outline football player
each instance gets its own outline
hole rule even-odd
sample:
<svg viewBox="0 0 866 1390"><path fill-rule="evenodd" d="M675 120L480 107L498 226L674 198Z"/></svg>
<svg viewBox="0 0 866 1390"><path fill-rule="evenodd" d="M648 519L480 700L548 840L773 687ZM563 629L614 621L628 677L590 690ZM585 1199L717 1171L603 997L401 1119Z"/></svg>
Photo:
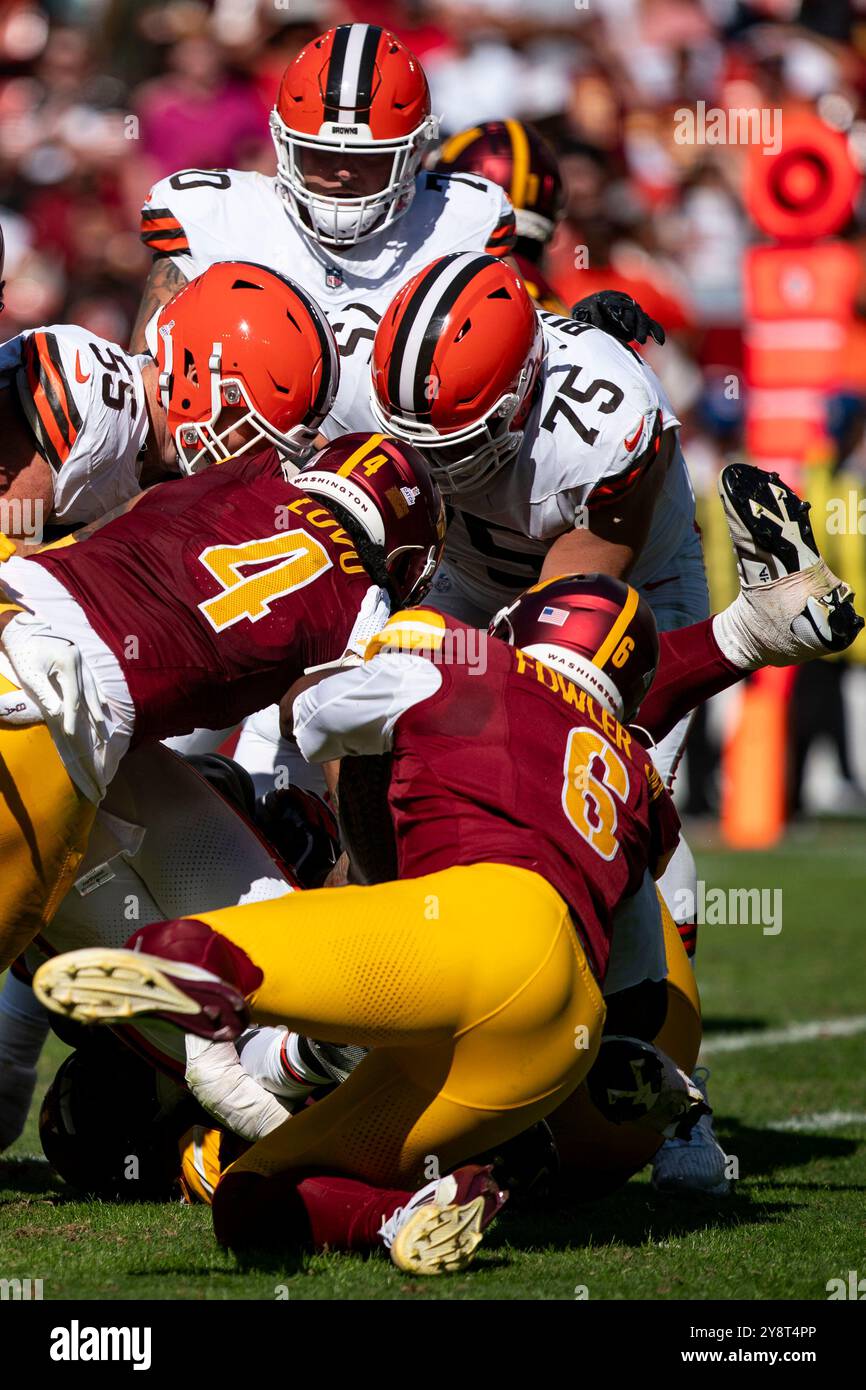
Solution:
<svg viewBox="0 0 866 1390"><path fill-rule="evenodd" d="M776 478L736 467L724 479L745 585L735 604L710 623L668 635L667 674L646 700L659 654L651 611L630 586L601 575L543 582L497 615L483 668L460 656L473 648L466 625L430 609L397 614L367 646L365 665L329 678L295 700L295 728L304 753L319 759L392 755L388 800L396 838L400 882L316 892L274 904L204 914L141 930L130 939L135 951L96 950L60 957L40 970L35 987L49 1008L85 1023L153 1014L205 1039L238 1036L250 998L254 1018L346 1038L371 1051L338 1091L266 1134L224 1172L214 1195L215 1232L224 1244L361 1248L382 1239L400 1268L427 1274L465 1266L501 1199L475 1165L407 1191L433 1159L440 1174L553 1112L587 1073L601 1043L604 1008L599 988L607 972L615 908L662 868L676 841L677 816L632 718L636 712L660 733L695 699L705 698L769 659L783 665L825 650L813 619L818 609L837 646L846 646L861 627L846 590L819 559L799 502Z"/></svg>
<svg viewBox="0 0 866 1390"><path fill-rule="evenodd" d="M276 273L248 263L227 263L211 267L167 304L152 325L151 352L134 356L74 325L55 325L28 331L0 346L0 422L7 445L0 482L3 529L7 536L40 538L43 524L83 525L108 514L160 479L190 474L264 442L275 445L295 466L309 456L336 387L335 349L324 318L303 290Z"/></svg>
<svg viewBox="0 0 866 1390"><path fill-rule="evenodd" d="M302 462L310 455L319 424L334 397L338 372L337 354L328 324L311 299L279 275L248 265L226 264L190 285L158 324L154 383L161 399L152 414L164 422L163 436L189 472L238 452L235 468L247 468L252 479L259 463L272 474L271 487L279 487L281 463ZM7 864L0 958L6 963L55 911L80 859L97 804L106 784L90 765L90 742L102 749L106 729L99 690L100 668L111 686L115 681L114 658L100 638L90 639L90 659L83 662L73 639L77 628L92 632L78 605L60 589L63 612L40 626L32 603L17 600L7 586L0 597L0 623L6 628L0 660L0 715L10 783L1 804L0 850ZM15 546L4 538L5 578L13 587L16 571L24 585L40 580L51 589L48 567L67 551L48 550L38 559L9 558ZM113 582L99 588L98 599L120 613L126 588L121 554ZM95 419L83 417L82 428L98 455L100 401L114 389L106 372ZM59 409L60 388L56 376L46 383L45 408ZM127 693L118 686L120 723L132 716ZM160 488L133 496L159 511ZM153 555L153 576L147 585L158 598L161 560ZM30 810L37 854L33 850L18 801ZM75 472L86 480L90 473L90 453L81 455ZM31 676L30 697L23 692L15 667ZM51 724L70 764L67 769L44 720ZM85 740L84 762L77 773L76 737ZM124 429L135 427L128 392ZM117 449L102 457L108 471L117 464ZM278 445L281 453L268 449L262 464L261 441ZM135 641L125 655L138 655ZM140 555L137 533L131 548ZM275 530L269 515L266 535Z"/></svg>
<svg viewBox="0 0 866 1390"><path fill-rule="evenodd" d="M0 968L10 962L53 914L81 861L97 805L129 745L186 732L196 726L223 728L281 696L307 668L338 660L381 622L390 602L414 601L427 590L445 539L441 499L417 453L378 435L354 436L329 447L290 484L276 449L249 451L195 477L152 490L129 512L92 530L86 540L24 558L12 557L0 569L3 668L0 742L9 782L0 804L0 852L4 865L0 919ZM326 334L320 348L316 393L324 405L333 391ZM293 391L286 434L301 426L310 399ZM292 311L313 336L320 325L299 297ZM205 426L195 426L205 448L215 443ZM173 390L186 390L179 363Z"/></svg>
<svg viewBox="0 0 866 1390"><path fill-rule="evenodd" d="M554 151L530 124L513 118L502 121L488 121L459 132L445 141L429 162L439 172L484 177L504 188L515 213L515 242L510 258L519 272L533 300L542 308L559 315L566 314L566 308L542 273L541 264L546 246L553 237L563 204L562 178Z"/></svg>
<svg viewBox="0 0 866 1390"><path fill-rule="evenodd" d="M626 578L651 606L662 631L706 618L709 605L693 492L677 435L679 421L654 373L636 352L590 324L537 311L515 271L491 257L463 253L438 259L402 288L377 328L369 379L347 362L342 396L354 400L353 419L364 419L364 396L369 397L369 420L420 447L450 506L450 523L444 565L434 584L433 603L477 627L485 627L494 613L536 580L563 573L597 571ZM689 900L677 890L694 885L697 870L683 840L660 888L669 905ZM672 782L688 730L686 718L652 752L665 782Z"/></svg>
<svg viewBox="0 0 866 1390"><path fill-rule="evenodd" d="M143 496L140 489L158 478L193 473L232 454L273 442L288 468L304 462L336 389L337 357L328 325L311 299L281 276L251 263L213 266L178 295L153 324L153 353L134 358L77 327L55 326L24 334L0 348L8 388L0 391L0 413L8 445L0 506L1 529L25 540L39 539L43 524L94 522L119 505ZM10 974L0 996L0 1147L11 1141L23 1120L35 1080L34 1064L46 1032L45 1016ZM118 818L106 821L103 812L95 842L111 841ZM34 728L17 743L39 743L46 735ZM22 703L18 697L3 703L7 715ZM99 916L92 891L85 900L90 913ZM201 817L208 815L207 798L202 794ZM63 907L75 906L77 889Z"/></svg>
<svg viewBox="0 0 866 1390"><path fill-rule="evenodd" d="M106 991L94 990L97 974L134 1010L132 976L149 972L149 999L160 1016L211 1039L238 1035L247 993L255 995L254 1018L267 1023L315 1020L319 1033L372 1049L344 1085L255 1144L222 1176L213 1203L216 1236L227 1245L366 1245L384 1241L401 1269L426 1274L465 1266L502 1199L483 1170L461 1167L466 1159L518 1133L553 1110L586 1074L600 1045L604 1009L599 986L609 952L609 918L617 899L663 863L676 841L676 813L650 761L613 713L630 714L655 669L659 644L650 610L616 580L578 580L596 646L603 633L630 637L635 653L620 687L589 694L586 663L556 669L499 641L489 642L485 672L435 659L448 642L466 640L466 626L423 608L396 618L398 636L411 624L429 655L389 653L389 627L376 640L377 651L349 685L327 680L298 698L296 730L304 754L325 760L353 753L394 753L389 799L397 830L401 882L304 893L301 916L291 912L291 897L269 909L241 908L140 930L137 951L73 953L44 965L34 982L43 1001L84 1020L106 1011ZM618 821L618 843L609 816L596 833L571 782L582 765ZM432 1157L440 1177L412 1192ZM561 653L576 653L572 633L561 632Z"/></svg>
<svg viewBox="0 0 866 1390"><path fill-rule="evenodd" d="M184 170L158 182L150 192L142 212L142 236L155 258L132 343L142 345L145 326L158 306L183 283L217 260L250 256L299 281L321 303L336 332L341 352L349 355L371 341L376 323L401 284L434 255L465 248L506 255L514 240L514 214L503 191L487 180L421 170L422 160L438 136L426 78L416 58L393 34L377 25L339 24L309 43L285 70L270 124L277 156L277 178L238 170Z"/></svg>

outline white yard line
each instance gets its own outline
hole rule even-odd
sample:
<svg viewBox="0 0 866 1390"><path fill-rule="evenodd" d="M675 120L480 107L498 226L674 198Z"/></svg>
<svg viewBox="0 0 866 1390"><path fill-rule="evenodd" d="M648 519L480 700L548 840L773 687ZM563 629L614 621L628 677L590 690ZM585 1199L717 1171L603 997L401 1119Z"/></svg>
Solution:
<svg viewBox="0 0 866 1390"><path fill-rule="evenodd" d="M866 1112L834 1111L820 1112L798 1116L772 1124L768 1127L777 1131L797 1132L815 1130L823 1131L852 1126L866 1126Z"/></svg>
<svg viewBox="0 0 866 1390"><path fill-rule="evenodd" d="M761 1047L795 1044L815 1040L854 1036L866 1032L866 1014L839 1019L814 1020L777 1029L751 1031L706 1037L701 1046L702 1057L749 1050Z"/></svg>

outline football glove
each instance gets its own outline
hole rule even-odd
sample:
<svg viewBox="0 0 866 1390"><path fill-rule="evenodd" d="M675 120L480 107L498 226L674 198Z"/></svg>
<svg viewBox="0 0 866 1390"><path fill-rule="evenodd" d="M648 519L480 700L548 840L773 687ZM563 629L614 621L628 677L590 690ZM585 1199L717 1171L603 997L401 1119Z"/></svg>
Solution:
<svg viewBox="0 0 866 1390"><path fill-rule="evenodd" d="M662 326L647 314L631 296L619 291L607 290L592 294L577 302L571 310L571 317L579 322L588 324L605 332L625 344L635 341L643 345L650 335L659 346L664 344L666 335Z"/></svg>
<svg viewBox="0 0 866 1390"><path fill-rule="evenodd" d="M390 616L390 600L386 590L375 585L371 585L366 592L347 642L345 656L356 656L363 659L367 642L384 627Z"/></svg>
<svg viewBox="0 0 866 1390"><path fill-rule="evenodd" d="M7 625L2 634L2 644L22 687L43 710L47 722L58 721L66 738L88 750L93 742L104 744L108 739L107 709L89 669L82 660L80 650L72 640L37 630L43 627L41 620L26 612L19 612Z"/></svg>

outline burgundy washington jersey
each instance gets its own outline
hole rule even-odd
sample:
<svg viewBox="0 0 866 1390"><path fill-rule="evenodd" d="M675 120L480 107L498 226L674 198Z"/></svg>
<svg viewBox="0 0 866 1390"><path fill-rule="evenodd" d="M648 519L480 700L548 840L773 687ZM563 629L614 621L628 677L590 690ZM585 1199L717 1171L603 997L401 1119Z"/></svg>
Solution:
<svg viewBox="0 0 866 1390"><path fill-rule="evenodd" d="M396 836L400 878L418 876L459 864L499 861L537 872L557 890L570 907L577 929L597 977L603 979L607 963L613 912L622 899L638 891L647 869L656 877L677 845L678 815L645 747L587 692L522 652L492 638L480 650L486 654L486 669L446 657L473 650L471 630L453 618L435 617L455 635L427 650L442 680L437 690L400 714L393 729L393 767L389 795Z"/></svg>
<svg viewBox="0 0 866 1390"><path fill-rule="evenodd" d="M156 487L130 512L110 522L84 542L32 558L49 570L80 605L93 629L113 652L122 668L135 709L135 741L179 735L196 727L223 728L280 699L305 668L340 657L370 581L348 536L321 505L284 480L275 451L269 450L222 464L192 477Z"/></svg>

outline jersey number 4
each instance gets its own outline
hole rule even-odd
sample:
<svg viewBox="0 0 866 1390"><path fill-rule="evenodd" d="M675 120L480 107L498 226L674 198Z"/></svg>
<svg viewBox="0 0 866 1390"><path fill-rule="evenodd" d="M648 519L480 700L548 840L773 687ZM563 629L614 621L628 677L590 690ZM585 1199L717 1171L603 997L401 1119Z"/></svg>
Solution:
<svg viewBox="0 0 866 1390"><path fill-rule="evenodd" d="M619 848L616 833L618 821L617 802L625 803L629 788L628 776L624 763L612 746L595 731L587 727L577 727L570 731L565 753L562 804L569 821L595 852L608 862L614 858Z"/></svg>
<svg viewBox="0 0 866 1390"><path fill-rule="evenodd" d="M197 605L216 632L245 619L255 623L266 616L277 600L311 583L333 565L322 543L303 530L292 530L259 540L251 540L238 545L219 545L209 547L197 558L221 586L221 592Z"/></svg>

